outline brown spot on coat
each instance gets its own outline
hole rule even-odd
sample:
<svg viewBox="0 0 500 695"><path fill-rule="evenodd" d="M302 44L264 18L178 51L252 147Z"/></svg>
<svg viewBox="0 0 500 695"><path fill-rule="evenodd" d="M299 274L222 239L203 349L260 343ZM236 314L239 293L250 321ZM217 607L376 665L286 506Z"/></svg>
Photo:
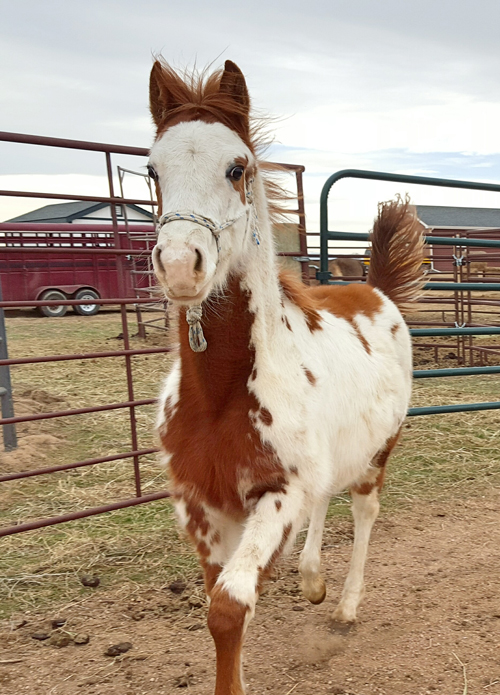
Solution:
<svg viewBox="0 0 500 695"><path fill-rule="evenodd" d="M277 511L280 511L282 507L282 503L281 500L275 500L275 504Z"/></svg>
<svg viewBox="0 0 500 695"><path fill-rule="evenodd" d="M316 378L308 368L304 367L303 367L305 374L310 384L314 386L315 385L317 380Z"/></svg>
<svg viewBox="0 0 500 695"><path fill-rule="evenodd" d="M198 553L199 554L201 558L205 559L209 557L211 553L209 546L203 541L199 541L196 545Z"/></svg>
<svg viewBox="0 0 500 695"><path fill-rule="evenodd" d="M190 499L185 500L186 509L186 513L188 517L188 522L186 528L189 534L194 538L197 531L199 531L204 537L208 534L210 527L203 507L192 502Z"/></svg>
<svg viewBox="0 0 500 695"><path fill-rule="evenodd" d="M293 524L289 523L284 527L281 541L278 548L274 551L263 572L268 572L276 562L281 555L283 551L292 529L292 525Z"/></svg>
<svg viewBox="0 0 500 695"><path fill-rule="evenodd" d="M288 319L285 315L284 317L284 322L286 326L289 331L292 331L292 329Z"/></svg>
<svg viewBox="0 0 500 695"><path fill-rule="evenodd" d="M258 415L262 423L267 426L271 426L273 421L273 419L272 415L268 409L264 407L261 407L261 408Z"/></svg>
<svg viewBox="0 0 500 695"><path fill-rule="evenodd" d="M371 349L369 344L365 337L361 332L358 326L354 324L352 324L355 331L357 337L368 354L371 354Z"/></svg>
<svg viewBox="0 0 500 695"><path fill-rule="evenodd" d="M206 560L202 559L201 561L203 568L204 572L205 590L207 595L210 596L213 589L216 583L222 568L221 564L212 564L207 562Z"/></svg>
<svg viewBox="0 0 500 695"><path fill-rule="evenodd" d="M307 325L310 331L322 330L321 321L321 317L318 311L319 307L314 299L310 295L306 286L291 273L283 271L279 276L281 286L286 297L302 311Z"/></svg>
<svg viewBox="0 0 500 695"><path fill-rule="evenodd" d="M245 496L247 502L260 500L263 495L267 493L272 493L274 494L279 493L286 494L288 481L284 476L279 476L273 481L266 481L252 487Z"/></svg>
<svg viewBox="0 0 500 695"><path fill-rule="evenodd" d="M294 475L298 475L298 468L295 466L291 466L289 469L290 473Z"/></svg>
<svg viewBox="0 0 500 695"><path fill-rule="evenodd" d="M371 471L373 472L373 468L378 469L375 479L370 479L362 480L358 483L352 486L351 490L361 495L369 495L375 487L380 491L382 488L385 476L386 465L387 461L399 438L401 429L398 432L387 440L383 448L376 454L371 463L372 467Z"/></svg>
<svg viewBox="0 0 500 695"><path fill-rule="evenodd" d="M393 336L395 337L395 336L397 332L400 327L400 324L394 324L390 329Z"/></svg>

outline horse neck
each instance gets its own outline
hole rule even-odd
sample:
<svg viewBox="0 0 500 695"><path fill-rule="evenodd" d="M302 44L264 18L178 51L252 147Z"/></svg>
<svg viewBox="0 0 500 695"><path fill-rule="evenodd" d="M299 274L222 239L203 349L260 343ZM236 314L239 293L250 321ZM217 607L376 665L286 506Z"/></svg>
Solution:
<svg viewBox="0 0 500 695"><path fill-rule="evenodd" d="M252 238L248 239L247 248L244 258L229 276L224 293L220 298L211 299L203 305L202 329L208 346L205 352L194 354L189 345L185 311L181 311L179 325L182 367L183 373L190 373L192 383L197 383L198 397L203 393L211 408L221 409L241 392L241 396L247 393L247 384L255 365L256 351L271 350L283 326L281 296L275 252L263 183L257 175L254 187L254 202L258 219L259 245Z"/></svg>

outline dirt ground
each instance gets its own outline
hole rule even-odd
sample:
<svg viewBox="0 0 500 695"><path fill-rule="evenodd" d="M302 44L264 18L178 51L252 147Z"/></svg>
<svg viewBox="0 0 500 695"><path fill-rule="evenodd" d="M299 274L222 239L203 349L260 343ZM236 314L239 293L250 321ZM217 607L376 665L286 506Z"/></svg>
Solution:
<svg viewBox="0 0 500 695"><path fill-rule="evenodd" d="M339 595L350 555L352 526L349 520L331 520L325 534L323 559L329 593L324 604L312 607L303 599L298 588L297 559L299 548L279 566L276 579L268 583L247 636L244 661L248 695L271 693L278 695L365 695L374 694L399 695L500 693L500 491L492 490L486 497L417 504L409 510L381 514L374 531L366 577L367 593L356 626L349 627L333 625L327 620ZM185 586L181 583L153 591L141 587L127 596L102 586L89 589L86 599L50 611L19 614L0 625L0 692L10 695L154 695L188 692L198 695L212 695L214 679L214 651L205 621L206 608L201 577ZM88 644L59 646L54 643L79 634L89 636ZM125 642L132 643L130 650L116 657L104 655L110 646ZM59 630L50 629L52 620L67 621ZM49 640L39 641L31 636L37 633L49 634Z"/></svg>

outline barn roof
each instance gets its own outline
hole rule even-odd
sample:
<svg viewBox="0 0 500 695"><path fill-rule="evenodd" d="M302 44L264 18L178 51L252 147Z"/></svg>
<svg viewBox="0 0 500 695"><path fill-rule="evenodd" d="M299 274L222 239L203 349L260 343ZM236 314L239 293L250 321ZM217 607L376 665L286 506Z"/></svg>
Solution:
<svg viewBox="0 0 500 695"><path fill-rule="evenodd" d="M417 205L417 213L420 220L430 227L437 227L441 228L445 227L468 228L500 228L500 209L486 208L455 207L441 206L433 206Z"/></svg>
<svg viewBox="0 0 500 695"><path fill-rule="evenodd" d="M83 218L92 213L105 208L109 208L109 203L90 203L86 201L76 201L64 203L47 205L11 219L7 222L26 222L69 223L77 219ZM139 212L149 218L154 219L152 213L141 207L131 204L125 207Z"/></svg>

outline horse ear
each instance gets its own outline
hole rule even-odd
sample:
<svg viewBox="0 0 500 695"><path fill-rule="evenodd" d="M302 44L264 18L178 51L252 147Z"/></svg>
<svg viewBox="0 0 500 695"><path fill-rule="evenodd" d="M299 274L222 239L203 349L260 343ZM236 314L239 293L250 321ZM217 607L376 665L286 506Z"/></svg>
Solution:
<svg viewBox="0 0 500 695"><path fill-rule="evenodd" d="M220 92L227 94L232 97L247 115L250 108L250 100L244 76L239 67L230 60L226 60L224 70L220 83Z"/></svg>
<svg viewBox="0 0 500 695"><path fill-rule="evenodd" d="M175 99L166 79L166 75L160 62L155 60L150 76L149 95L150 93L150 111L154 122L158 128L165 120L170 110L177 108L180 104Z"/></svg>

